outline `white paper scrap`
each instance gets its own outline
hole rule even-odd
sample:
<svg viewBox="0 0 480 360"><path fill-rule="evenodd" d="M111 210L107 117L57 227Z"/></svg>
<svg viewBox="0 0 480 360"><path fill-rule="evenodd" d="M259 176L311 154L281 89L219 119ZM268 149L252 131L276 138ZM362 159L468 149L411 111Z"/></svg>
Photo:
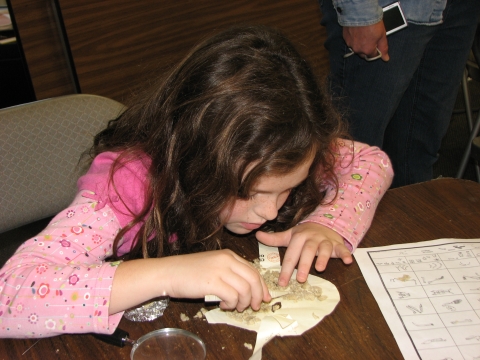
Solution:
<svg viewBox="0 0 480 360"><path fill-rule="evenodd" d="M281 267L280 262L280 257L278 248L276 247L267 246L261 243L258 243L259 251L259 258L260 264L263 268L267 269L274 268L279 268Z"/></svg>

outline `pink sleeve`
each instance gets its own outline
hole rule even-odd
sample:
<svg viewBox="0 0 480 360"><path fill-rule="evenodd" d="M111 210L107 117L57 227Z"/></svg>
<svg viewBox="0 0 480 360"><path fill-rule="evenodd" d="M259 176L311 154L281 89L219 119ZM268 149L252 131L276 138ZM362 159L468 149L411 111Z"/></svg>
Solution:
<svg viewBox="0 0 480 360"><path fill-rule="evenodd" d="M336 190L331 184L326 187L327 192L324 201L325 205L321 205L302 222L314 222L325 226L334 230L344 238L346 246L352 251L354 251L370 226L376 209L379 202L391 184L393 176L393 170L388 156L377 147L372 147L362 143L340 140L338 144L338 156L335 170L339 185L338 197L334 199Z"/></svg>
<svg viewBox="0 0 480 360"><path fill-rule="evenodd" d="M95 210L97 202L78 194L71 206L56 216L44 231L38 235L26 241L7 262L0 271L0 336L10 338L47 337L65 333L113 333L124 313L108 316L108 310L113 277L119 263L105 262L105 258L111 255L113 241L120 228L119 222L110 207L106 205L100 210Z"/></svg>
<svg viewBox="0 0 480 360"><path fill-rule="evenodd" d="M145 191L148 181L148 169L150 165L150 160L146 156L132 160L122 160L121 164L115 171L113 177L113 181L109 181L112 168L119 155L118 153L110 152L105 152L98 155L94 160L88 172L78 180L77 186L79 190L90 190L94 193L85 192L84 195L96 201L96 210L100 210L108 204L116 216L122 228L128 225L133 219L135 215L140 213L144 206L145 202ZM129 252L135 236L143 224L138 223L123 235L122 244L119 248L118 255L122 255Z"/></svg>

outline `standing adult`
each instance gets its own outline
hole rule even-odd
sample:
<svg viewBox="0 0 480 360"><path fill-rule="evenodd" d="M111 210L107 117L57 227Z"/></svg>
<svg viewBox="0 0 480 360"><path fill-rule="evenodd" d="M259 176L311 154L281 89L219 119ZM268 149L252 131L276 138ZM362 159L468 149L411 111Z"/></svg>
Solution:
<svg viewBox="0 0 480 360"><path fill-rule="evenodd" d="M390 4L393 0L319 0L323 14L322 23L327 28L327 38L325 46L329 52L331 70L330 83L332 94L346 111L351 133L356 140L381 147L390 156L395 170L394 187L430 180L442 139L447 131L465 64L472 44L480 13L480 0L402 0L400 4L408 24L405 28L387 36L385 31L382 8ZM377 56L382 60L366 61ZM344 57L352 51L357 55Z"/></svg>

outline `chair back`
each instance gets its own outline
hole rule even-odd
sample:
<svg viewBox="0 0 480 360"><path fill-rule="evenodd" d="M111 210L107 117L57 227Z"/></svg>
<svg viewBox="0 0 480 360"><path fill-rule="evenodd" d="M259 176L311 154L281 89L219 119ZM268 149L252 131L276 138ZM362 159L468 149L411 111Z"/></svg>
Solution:
<svg viewBox="0 0 480 360"><path fill-rule="evenodd" d="M56 214L69 205L75 196L76 182L82 170L79 165L80 155L92 145L94 135L104 128L109 120L116 118L124 109L123 105L113 100L95 95L76 94L47 99L11 107L0 110L0 233Z"/></svg>

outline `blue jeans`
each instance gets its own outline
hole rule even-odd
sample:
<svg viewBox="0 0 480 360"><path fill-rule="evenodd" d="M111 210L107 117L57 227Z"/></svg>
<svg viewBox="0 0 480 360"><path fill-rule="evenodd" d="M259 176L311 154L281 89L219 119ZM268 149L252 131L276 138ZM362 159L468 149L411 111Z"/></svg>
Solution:
<svg viewBox="0 0 480 360"><path fill-rule="evenodd" d="M442 139L447 131L464 68L472 43L480 12L480 0L449 0L444 11L444 21L441 25L429 26L409 24L408 27L388 36L390 62L379 60L368 62L358 56L342 57L348 50L342 36L342 27L338 25L336 12L333 8L331 0L322 0L321 7L323 15L321 24L327 28L327 38L325 46L329 52L331 70L330 79L330 88L340 110L345 111L351 134L356 140L381 147L390 156L395 172L392 188L432 179L432 168L437 159Z"/></svg>

